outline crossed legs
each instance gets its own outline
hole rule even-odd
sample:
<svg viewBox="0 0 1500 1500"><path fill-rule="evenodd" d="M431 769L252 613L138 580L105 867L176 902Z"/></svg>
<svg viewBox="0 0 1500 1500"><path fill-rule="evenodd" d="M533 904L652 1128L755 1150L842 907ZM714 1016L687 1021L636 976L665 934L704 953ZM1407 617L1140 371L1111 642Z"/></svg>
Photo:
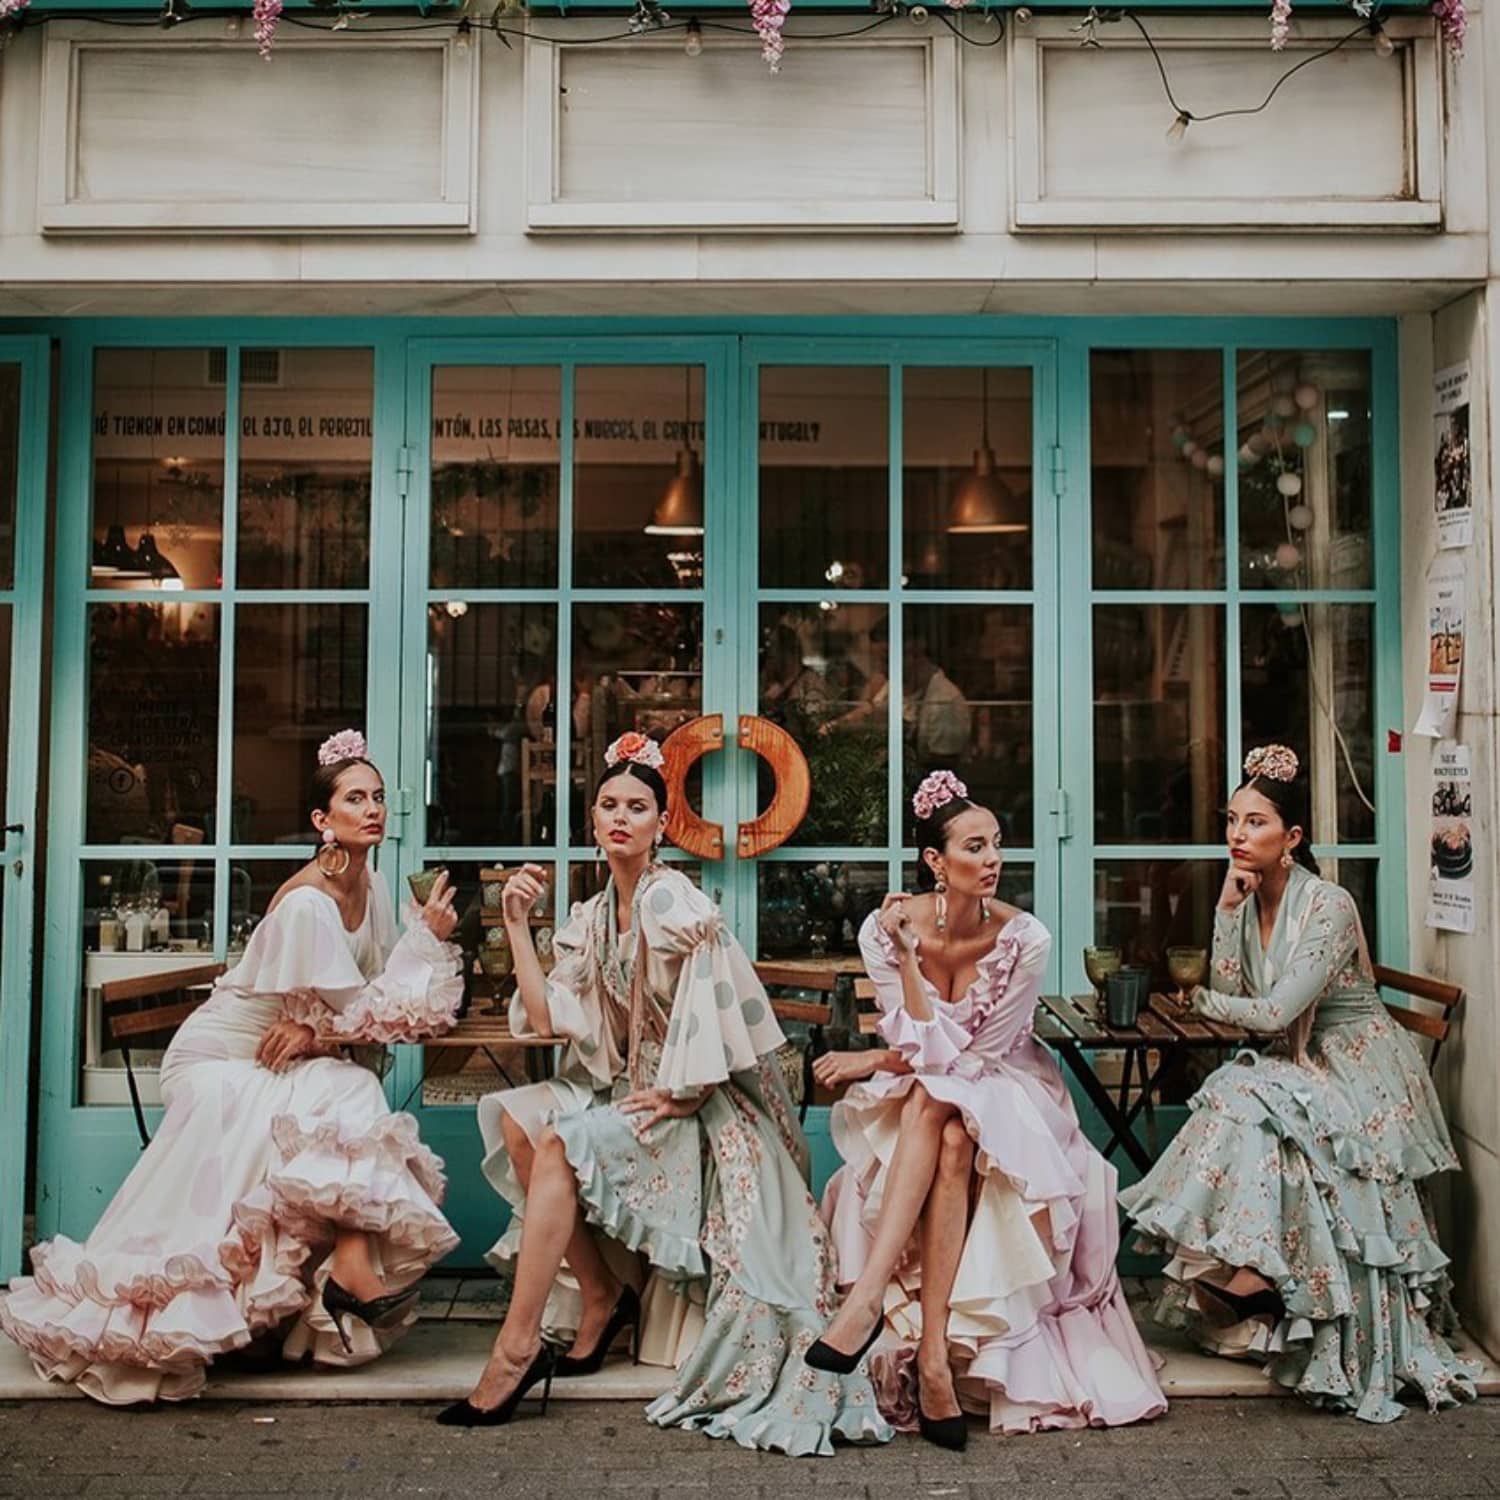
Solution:
<svg viewBox="0 0 1500 1500"><path fill-rule="evenodd" d="M580 1286L583 1311L573 1350L581 1354L589 1353L604 1329L622 1287L610 1271L584 1221L578 1199L578 1185L559 1136L549 1126L534 1145L509 1114L501 1114L502 1134L527 1196L526 1215L510 1304L471 1402L482 1409L497 1406L511 1392L540 1348L542 1318L550 1289L565 1258Z"/></svg>
<svg viewBox="0 0 1500 1500"><path fill-rule="evenodd" d="M823 1335L824 1342L845 1353L858 1348L882 1314L886 1288L915 1231L920 1234L922 1334L918 1354L924 1412L933 1418L958 1414L946 1344L947 1309L967 1230L974 1147L954 1107L936 1099L919 1085L912 1088L903 1103L898 1143L888 1172L881 1214L869 1256L838 1314Z"/></svg>

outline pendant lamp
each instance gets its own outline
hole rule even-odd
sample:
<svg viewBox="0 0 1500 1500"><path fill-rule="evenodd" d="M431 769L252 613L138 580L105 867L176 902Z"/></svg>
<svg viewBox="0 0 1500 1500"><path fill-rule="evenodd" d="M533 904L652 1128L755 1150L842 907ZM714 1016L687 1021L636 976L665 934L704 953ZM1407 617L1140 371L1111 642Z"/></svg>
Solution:
<svg viewBox="0 0 1500 1500"><path fill-rule="evenodd" d="M702 536L704 532L702 471L696 451L686 441L677 454L676 471L654 509L651 521L644 529L647 535L680 536ZM685 406L684 437L690 429L691 413L691 365L685 368Z"/></svg>
<svg viewBox="0 0 1500 1500"><path fill-rule="evenodd" d="M120 517L120 469L116 467L113 490L114 518L107 530L104 541L94 543L91 575L97 578L146 579L150 573L141 564L134 549L129 546Z"/></svg>
<svg viewBox="0 0 1500 1500"><path fill-rule="evenodd" d="M1029 498L1015 494L996 474L996 457L990 444L988 432L988 368L982 370L982 422L981 445L975 452L973 470L961 483L952 503L947 530L951 534L1013 534L1029 530Z"/></svg>

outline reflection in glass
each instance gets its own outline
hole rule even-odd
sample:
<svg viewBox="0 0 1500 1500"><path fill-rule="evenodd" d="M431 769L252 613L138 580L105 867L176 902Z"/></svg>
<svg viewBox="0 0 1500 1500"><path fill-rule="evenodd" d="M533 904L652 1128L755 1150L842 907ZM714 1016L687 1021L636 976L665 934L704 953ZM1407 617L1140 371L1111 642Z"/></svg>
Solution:
<svg viewBox="0 0 1500 1500"><path fill-rule="evenodd" d="M309 840L309 818L318 744L339 729L366 723L367 609L365 605L240 605L235 612L234 757L231 838L243 844Z"/></svg>
<svg viewBox="0 0 1500 1500"><path fill-rule="evenodd" d="M903 728L903 807L909 836L911 828L910 797L923 777L935 768L954 769L964 779L974 800L995 812L1006 841L1028 846L1034 837L1033 688L1032 611L1026 606L922 605L905 608L902 662Z"/></svg>
<svg viewBox="0 0 1500 1500"><path fill-rule="evenodd" d="M1372 536L1372 429L1370 355L1364 350L1322 353L1240 353L1238 363L1240 577L1242 586L1274 589L1370 587L1373 581Z"/></svg>
<svg viewBox="0 0 1500 1500"><path fill-rule="evenodd" d="M366 586L369 573L370 489L373 430L373 352L365 349L245 349L241 351L238 568L237 583L245 588L356 588Z"/></svg>
<svg viewBox="0 0 1500 1500"><path fill-rule="evenodd" d="M430 542L430 581L435 588L543 588L557 586L561 400L560 372L556 367L451 366L434 370Z"/></svg>
<svg viewBox="0 0 1500 1500"><path fill-rule="evenodd" d="M1361 842L1375 837L1374 796L1375 746L1373 712L1375 670L1372 605L1249 605L1242 609L1241 684L1242 742L1246 750L1272 741L1294 747L1310 775L1314 843Z"/></svg>
<svg viewBox="0 0 1500 1500"><path fill-rule="evenodd" d="M273 898L284 883L301 870L316 851L315 835L309 824L305 853L298 857L272 860L237 861L230 866L229 932L227 938L228 948L242 947L255 926L264 919Z"/></svg>
<svg viewBox="0 0 1500 1500"><path fill-rule="evenodd" d="M89 843L201 841L212 837L219 727L219 608L201 603L133 603L90 605L87 837Z"/></svg>
<svg viewBox="0 0 1500 1500"><path fill-rule="evenodd" d="M475 604L452 599L428 606L427 842L436 845L538 845L552 843L555 822L555 720L556 606L551 604Z"/></svg>
<svg viewBox="0 0 1500 1500"><path fill-rule="evenodd" d="M96 352L94 372L93 533L90 581L93 586L137 590L215 589L221 585L224 464L224 350L190 349L101 349Z"/></svg>
<svg viewBox="0 0 1500 1500"><path fill-rule="evenodd" d="M1352 858L1335 859L1318 857L1322 878L1343 886L1353 897L1371 954L1377 957L1381 951L1379 945L1377 887L1378 865L1375 860Z"/></svg>
<svg viewBox="0 0 1500 1500"><path fill-rule="evenodd" d="M213 952L214 873L212 860L189 858L185 849L183 858L93 860L82 864L80 929L83 949L83 1038L81 1092L82 1103L125 1105L129 1100L123 1058L105 1023L100 987L114 980L161 974L211 961ZM132 1034L129 1045L143 1100L148 1106L160 1102L154 1072L176 1028L170 1026L160 1031ZM142 998L136 1008L151 1009L170 1000L168 995Z"/></svg>
<svg viewBox="0 0 1500 1500"><path fill-rule="evenodd" d="M22 382L21 366L12 363L0 364L0 590L7 590L15 586L15 532L17 509Z"/></svg>
<svg viewBox="0 0 1500 1500"><path fill-rule="evenodd" d="M1223 479L1226 465L1221 354L1217 351L1094 350L1090 358L1093 572L1095 589L1211 588L1224 586Z"/></svg>
<svg viewBox="0 0 1500 1500"><path fill-rule="evenodd" d="M903 572L910 586L924 588L1007 589L1031 586L1032 433L1031 374L1027 368L906 368L903 373Z"/></svg>
<svg viewBox="0 0 1500 1500"><path fill-rule="evenodd" d="M858 929L869 912L878 908L888 891L887 866L883 863L854 863L835 860L801 863L762 860L757 865L759 958L851 958L858 961Z"/></svg>
<svg viewBox="0 0 1500 1500"><path fill-rule="evenodd" d="M575 604L574 608L571 706L574 742L574 788L571 823L573 844L587 847L593 843L589 808L594 787L605 766L604 752L620 734L633 730L659 741L702 713L702 606L660 602ZM700 766L689 775L687 793L694 806L699 806Z"/></svg>
<svg viewBox="0 0 1500 1500"><path fill-rule="evenodd" d="M1171 992L1176 986L1167 969L1167 949L1173 947L1212 947L1214 911L1226 868L1226 860L1185 859L1166 852L1157 860L1100 860L1095 862L1094 944L1121 949L1123 962L1152 969L1154 990ZM1083 974L1081 958L1066 954L1066 983L1072 987Z"/></svg>
<svg viewBox="0 0 1500 1500"><path fill-rule="evenodd" d="M1224 786L1223 611L1219 606L1131 605L1095 607L1093 629L1095 838L1105 843L1217 842L1222 835L1221 814L1227 793Z"/></svg>
<svg viewBox="0 0 1500 1500"><path fill-rule="evenodd" d="M575 373L574 581L577 586L660 590L702 587L704 546L701 465L704 448L704 374L701 366L665 365L658 366L582 368Z"/></svg>
<svg viewBox="0 0 1500 1500"><path fill-rule="evenodd" d="M804 366L760 370L759 493L760 581L765 588L810 587L822 590L886 587L888 581L889 525L889 373L885 366L832 368Z"/></svg>
<svg viewBox="0 0 1500 1500"><path fill-rule="evenodd" d="M889 696L889 627L886 606L826 600L816 605L761 605L759 713L789 731L807 758L813 791L807 815L790 840L793 844L829 846L883 845L886 841ZM758 807L766 808L775 792L773 772L760 762Z"/></svg>

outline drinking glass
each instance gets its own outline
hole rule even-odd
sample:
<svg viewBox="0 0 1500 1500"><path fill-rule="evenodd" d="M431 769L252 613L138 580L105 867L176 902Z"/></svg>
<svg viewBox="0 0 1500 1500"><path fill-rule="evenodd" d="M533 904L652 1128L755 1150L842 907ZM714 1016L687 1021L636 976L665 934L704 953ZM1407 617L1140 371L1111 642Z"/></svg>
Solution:
<svg viewBox="0 0 1500 1500"><path fill-rule="evenodd" d="M1185 1009L1189 1006L1191 991L1203 982L1207 975L1208 955L1205 948L1182 946L1167 948L1167 966L1169 975L1178 986L1175 1000L1178 1006Z"/></svg>
<svg viewBox="0 0 1500 1500"><path fill-rule="evenodd" d="M1104 989L1108 976L1122 967L1121 949L1114 947L1084 947L1083 954L1085 973L1095 992L1096 1012L1102 1012L1104 1000Z"/></svg>

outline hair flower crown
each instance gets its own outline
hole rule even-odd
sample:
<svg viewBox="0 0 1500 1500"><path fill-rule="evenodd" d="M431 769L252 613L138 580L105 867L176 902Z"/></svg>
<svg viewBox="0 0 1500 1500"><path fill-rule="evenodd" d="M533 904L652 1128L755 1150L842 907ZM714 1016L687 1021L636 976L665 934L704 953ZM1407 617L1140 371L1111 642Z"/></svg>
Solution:
<svg viewBox="0 0 1500 1500"><path fill-rule="evenodd" d="M351 728L339 731L326 739L320 746L317 753L318 764L324 768L347 760L368 759L367 741L360 731Z"/></svg>
<svg viewBox="0 0 1500 1500"><path fill-rule="evenodd" d="M637 731L628 731L617 738L605 751L605 763L612 767L624 762L644 765L659 771L664 764L664 758L658 742Z"/></svg>
<svg viewBox="0 0 1500 1500"><path fill-rule="evenodd" d="M968 798L967 785L952 772L947 770L938 770L929 773L919 785L912 799L913 812L919 821L926 821L940 808L953 800Z"/></svg>
<svg viewBox="0 0 1500 1500"><path fill-rule="evenodd" d="M1251 750L1245 759L1243 769L1247 779L1262 778L1289 784L1297 777L1300 767L1298 756L1292 749L1283 745L1271 744Z"/></svg>

